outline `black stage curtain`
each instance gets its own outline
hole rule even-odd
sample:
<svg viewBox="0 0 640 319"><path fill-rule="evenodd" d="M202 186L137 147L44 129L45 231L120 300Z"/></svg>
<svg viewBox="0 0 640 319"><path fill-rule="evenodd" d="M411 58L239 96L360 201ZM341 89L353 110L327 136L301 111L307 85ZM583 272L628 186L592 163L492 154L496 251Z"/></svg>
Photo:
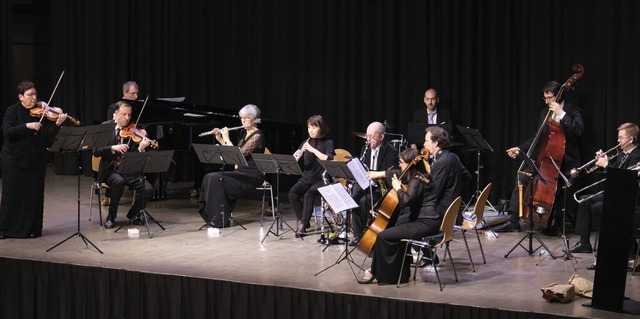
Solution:
<svg viewBox="0 0 640 319"><path fill-rule="evenodd" d="M440 318L560 318L554 315L507 311L495 309L381 298L364 295L354 295L234 282L170 275L147 273L27 260L0 258L0 306L3 318L219 318L275 318L279 319L296 318Z"/></svg>
<svg viewBox="0 0 640 319"><path fill-rule="evenodd" d="M583 108L586 129L583 140L583 157L586 162L598 148L606 149L616 144L616 127L623 122L639 122L640 67L639 63L640 1L577 0L557 1L380 0L376 1L344 0L277 1L257 0L96 0L51 0L52 74L67 70L60 94L65 110L87 123L104 120L106 106L121 96L121 84L133 78L141 85L141 97L186 96L188 102L236 110L246 103L256 103L263 111L263 118L302 123L312 114L323 114L328 120L336 146L357 153L363 141L349 133L364 130L370 121L380 120L396 125L388 132L404 133L415 109L422 107L423 91L430 86L438 89L442 106L450 109L456 123L479 129L496 152L483 154L482 186L491 181L495 183L492 197L507 198L513 188L517 163L506 157L504 150L532 136L543 104L541 88L549 80L565 81L572 73L571 66L577 62L584 65L585 73L576 90L566 94L567 99ZM475 154L470 154L470 168L475 171Z"/></svg>

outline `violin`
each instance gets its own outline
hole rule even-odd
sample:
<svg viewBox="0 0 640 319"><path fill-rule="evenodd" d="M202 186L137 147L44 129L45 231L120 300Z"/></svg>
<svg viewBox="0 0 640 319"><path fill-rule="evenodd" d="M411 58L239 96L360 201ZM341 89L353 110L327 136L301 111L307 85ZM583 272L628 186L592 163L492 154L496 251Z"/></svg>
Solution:
<svg viewBox="0 0 640 319"><path fill-rule="evenodd" d="M121 138L131 138L129 139L138 144L142 141L147 137L147 133L144 129L140 128L136 128L134 123L132 123L126 127L121 128L120 133ZM157 140L150 140L151 142L150 147L155 149L159 147Z"/></svg>
<svg viewBox="0 0 640 319"><path fill-rule="evenodd" d="M33 117L37 117L42 118L43 116L52 121L56 121L60 115L65 113L61 108L57 107L49 106L46 102L38 101L36 106L30 109L30 115ZM77 126L81 125L80 121L75 118L71 116L67 115L67 118L73 122Z"/></svg>

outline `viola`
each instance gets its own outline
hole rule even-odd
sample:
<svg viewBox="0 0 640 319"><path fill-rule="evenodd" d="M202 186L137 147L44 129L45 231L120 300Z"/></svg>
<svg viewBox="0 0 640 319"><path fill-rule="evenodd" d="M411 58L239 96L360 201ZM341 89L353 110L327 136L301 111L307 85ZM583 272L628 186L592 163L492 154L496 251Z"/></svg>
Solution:
<svg viewBox="0 0 640 319"><path fill-rule="evenodd" d="M386 229L390 225L394 225L397 219L400 210L398 197L395 189L392 189L387 192L378 208L378 213L361 238L358 244L358 249L362 252L371 257L373 247L375 243L378 233ZM423 148L420 155L416 156L402 172L399 178L401 180L413 165L416 165L420 162L424 162L426 171L430 173L430 168L426 162L426 160L429 156L429 151L425 148Z"/></svg>
<svg viewBox="0 0 640 319"><path fill-rule="evenodd" d="M129 139L138 144L147 138L147 133L144 129L140 128L136 128L134 123L132 123L126 127L121 128L120 133L121 138L131 138ZM157 140L150 140L151 142L150 146L154 149L159 147Z"/></svg>
<svg viewBox="0 0 640 319"><path fill-rule="evenodd" d="M46 102L38 101L36 106L30 109L30 114L32 117L36 117L40 118L44 117L52 121L56 121L59 118L60 114L64 114L64 112L61 108L57 107L49 106ZM67 118L75 124L73 125L79 126L81 125L80 121L75 118L71 116L67 115Z"/></svg>

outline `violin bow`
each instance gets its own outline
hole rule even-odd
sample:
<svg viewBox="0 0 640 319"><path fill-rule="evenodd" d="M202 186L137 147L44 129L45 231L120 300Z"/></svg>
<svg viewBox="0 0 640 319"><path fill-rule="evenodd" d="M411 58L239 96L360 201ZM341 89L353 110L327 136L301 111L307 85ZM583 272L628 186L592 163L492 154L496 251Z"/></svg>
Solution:
<svg viewBox="0 0 640 319"><path fill-rule="evenodd" d="M63 70L60 75L58 80L50 97L46 106L47 108L53 98L62 79L65 72L65 70ZM46 109L44 110L40 118L39 123L42 123L42 121L45 115L46 111Z"/></svg>
<svg viewBox="0 0 640 319"><path fill-rule="evenodd" d="M149 97L148 93L143 103L143 105L139 114L134 124L133 130L135 133L135 129L137 128L138 123L145 108L147 104ZM131 142L132 138L131 139L130 137L128 145Z"/></svg>

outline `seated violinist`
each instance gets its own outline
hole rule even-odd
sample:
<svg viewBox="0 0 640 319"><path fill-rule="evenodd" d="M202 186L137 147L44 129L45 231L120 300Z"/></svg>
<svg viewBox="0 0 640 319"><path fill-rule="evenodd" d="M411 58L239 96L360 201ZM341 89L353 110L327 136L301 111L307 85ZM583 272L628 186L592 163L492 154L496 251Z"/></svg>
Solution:
<svg viewBox="0 0 640 319"><path fill-rule="evenodd" d="M102 183L106 183L111 189L111 200L109 206L109 213L105 222L105 228L110 229L115 227L115 223L119 202L126 186L135 190L135 196L132 206L128 212L127 217L132 223L140 225L144 222L142 214L142 210L146 207L148 200L152 197L153 189L152 185L145 179L143 174L123 174L118 172L123 154L127 152L144 152L146 148L153 142L146 137L139 139L139 144L135 144L133 140L133 136L136 131L132 126L134 125L131 121L132 109L131 105L123 101L119 101L116 106L116 110L114 114L114 134L112 139L109 144L101 148L94 150L93 155L97 157L101 157L98 175L97 182Z"/></svg>
<svg viewBox="0 0 640 319"><path fill-rule="evenodd" d="M402 239L418 239L438 233L445 212L453 200L460 195L462 187L471 177L469 172L461 163L457 155L445 149L449 146L448 133L439 126L427 127L424 146L434 157L434 163L431 168L431 174L425 173L423 165L411 165L419 159L418 151L410 148L400 154L399 164L404 173L402 182L407 183L404 189L396 173L391 177L392 188L397 192L398 204L400 208L400 214L395 226L385 229L379 233L373 246L371 269L366 271L364 277L357 281L362 284L372 283L375 278L379 283L388 284L395 283L401 273L401 282L408 282L409 276L409 267L402 268L403 259L412 257L404 255L404 245Z"/></svg>

